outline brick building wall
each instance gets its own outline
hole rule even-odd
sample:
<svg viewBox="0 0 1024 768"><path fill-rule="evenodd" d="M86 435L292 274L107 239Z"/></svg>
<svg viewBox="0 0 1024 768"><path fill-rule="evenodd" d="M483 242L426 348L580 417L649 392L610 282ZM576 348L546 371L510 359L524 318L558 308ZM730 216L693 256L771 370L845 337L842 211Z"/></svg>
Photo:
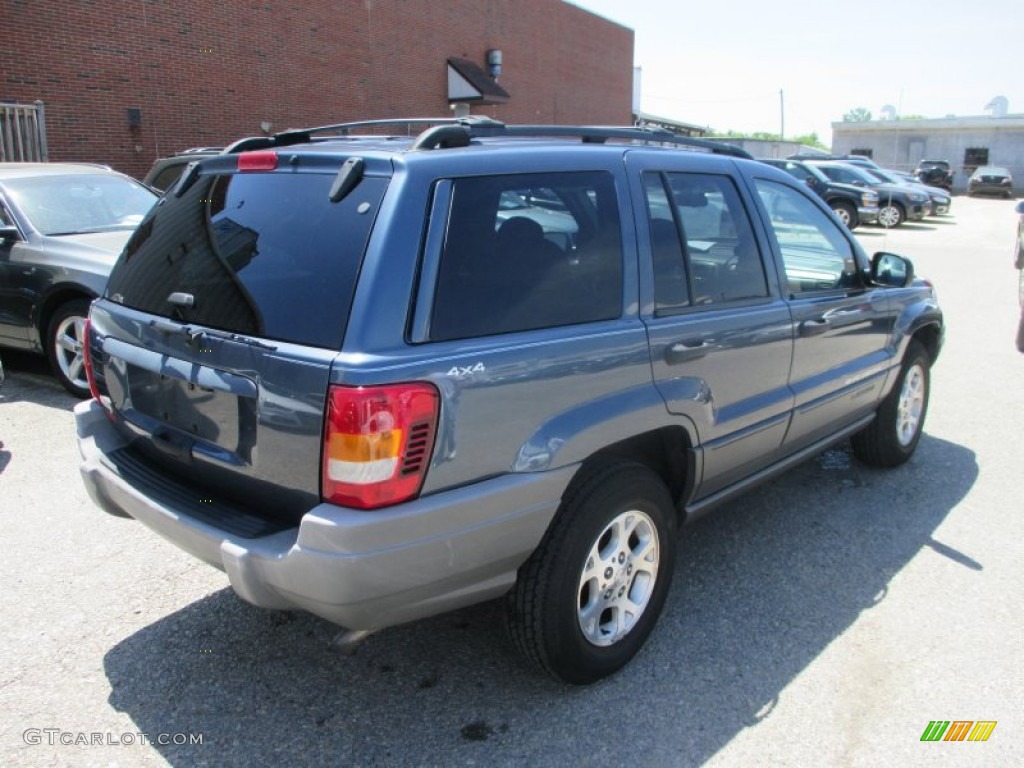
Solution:
<svg viewBox="0 0 1024 768"><path fill-rule="evenodd" d="M360 119L448 115L446 58L453 55L474 61L486 71L486 50L501 49L505 59L500 84L512 95L507 105L474 106L473 110L510 122L549 123L628 124L631 112L633 32L560 0L89 0L0 0L5 27L13 30L0 53L0 100L45 103L50 159L101 162L141 177L155 158L192 146L221 145L239 137L261 133L261 123L271 123L271 130ZM140 109L140 124L131 127L127 110Z"/></svg>

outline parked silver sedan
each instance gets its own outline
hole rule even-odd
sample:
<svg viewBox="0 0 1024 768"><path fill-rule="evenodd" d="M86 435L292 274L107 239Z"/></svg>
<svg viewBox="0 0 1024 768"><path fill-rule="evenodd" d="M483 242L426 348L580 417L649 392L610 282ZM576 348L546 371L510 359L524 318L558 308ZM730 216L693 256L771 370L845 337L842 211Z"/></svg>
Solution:
<svg viewBox="0 0 1024 768"><path fill-rule="evenodd" d="M116 257L158 196L132 179L103 166L65 163L4 163L0 165L0 346L46 354L56 377L71 392L84 398L88 393L82 350L84 325L90 301L102 293Z"/></svg>

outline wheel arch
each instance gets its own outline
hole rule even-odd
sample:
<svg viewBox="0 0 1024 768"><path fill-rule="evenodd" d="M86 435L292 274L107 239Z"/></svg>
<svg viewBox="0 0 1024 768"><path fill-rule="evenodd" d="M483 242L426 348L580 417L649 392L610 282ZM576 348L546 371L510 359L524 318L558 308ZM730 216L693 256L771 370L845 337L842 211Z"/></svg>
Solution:
<svg viewBox="0 0 1024 768"><path fill-rule="evenodd" d="M898 347L900 360L904 356L911 341L917 341L925 348L933 365L942 349L944 338L943 314L934 299L916 301L903 308L895 328L895 342Z"/></svg>
<svg viewBox="0 0 1024 768"><path fill-rule="evenodd" d="M641 464L656 474L665 484L672 498L677 514L677 523L680 527L685 521L684 503L692 496L696 480L700 472L700 461L699 452L695 450L689 434L683 427L675 425L663 427L629 437L604 447L590 455L583 461L566 490L566 496L570 496L576 485L587 481L595 473L599 473L611 465L621 463Z"/></svg>
<svg viewBox="0 0 1024 768"><path fill-rule="evenodd" d="M917 341L924 347L928 354L931 362L934 363L938 356L942 345L942 334L939 324L935 322L927 322L916 328L910 335L910 339Z"/></svg>
<svg viewBox="0 0 1024 768"><path fill-rule="evenodd" d="M57 287L50 291L39 305L34 324L39 336L40 347L44 352L48 350L49 339L47 337L47 332L53 317L57 310L66 303L77 300L83 300L90 303L99 295L78 285L65 285Z"/></svg>
<svg viewBox="0 0 1024 768"><path fill-rule="evenodd" d="M860 224L857 205L850 200L840 195L836 195L827 199L827 203L832 210L843 209L849 217L849 223L846 227L851 230L855 228Z"/></svg>

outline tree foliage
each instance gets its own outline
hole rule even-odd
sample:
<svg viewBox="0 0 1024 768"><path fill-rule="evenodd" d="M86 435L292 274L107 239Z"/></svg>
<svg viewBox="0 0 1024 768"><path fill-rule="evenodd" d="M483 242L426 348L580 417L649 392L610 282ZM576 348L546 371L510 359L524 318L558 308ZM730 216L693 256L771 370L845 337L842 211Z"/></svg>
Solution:
<svg viewBox="0 0 1024 768"><path fill-rule="evenodd" d="M842 117L843 122L869 122L872 118L872 113L864 107L857 107L844 114L843 119Z"/></svg>
<svg viewBox="0 0 1024 768"><path fill-rule="evenodd" d="M751 139L769 141L783 141L798 143L807 146L825 149L829 149L820 139L816 131L807 134L782 138L777 133L763 132L743 133L731 129L726 131L713 131L708 134L708 138Z"/></svg>

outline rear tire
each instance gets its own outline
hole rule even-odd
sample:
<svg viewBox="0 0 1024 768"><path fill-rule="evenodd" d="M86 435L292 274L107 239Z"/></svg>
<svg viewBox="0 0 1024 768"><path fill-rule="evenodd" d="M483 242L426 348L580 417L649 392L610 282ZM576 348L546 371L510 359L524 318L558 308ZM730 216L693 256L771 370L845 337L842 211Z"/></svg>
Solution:
<svg viewBox="0 0 1024 768"><path fill-rule="evenodd" d="M579 685L592 683L619 670L639 652L659 617L672 577L675 555L676 512L667 487L653 471L640 464L624 462L600 466L570 488L553 523L538 548L520 569L517 582L509 597L508 624L513 644L529 661L559 680Z"/></svg>
<svg viewBox="0 0 1024 768"><path fill-rule="evenodd" d="M84 328L89 309L90 302L85 299L76 299L67 302L59 307L50 320L45 338L46 350L52 371L60 383L76 397L87 398L90 393L84 365Z"/></svg>
<svg viewBox="0 0 1024 768"><path fill-rule="evenodd" d="M930 390L930 358L924 347L917 341L912 341L906 351L899 376L892 390L879 407L874 421L862 431L854 435L851 442L855 455L867 465L886 468L895 467L907 461L915 451L922 433L928 406Z"/></svg>

